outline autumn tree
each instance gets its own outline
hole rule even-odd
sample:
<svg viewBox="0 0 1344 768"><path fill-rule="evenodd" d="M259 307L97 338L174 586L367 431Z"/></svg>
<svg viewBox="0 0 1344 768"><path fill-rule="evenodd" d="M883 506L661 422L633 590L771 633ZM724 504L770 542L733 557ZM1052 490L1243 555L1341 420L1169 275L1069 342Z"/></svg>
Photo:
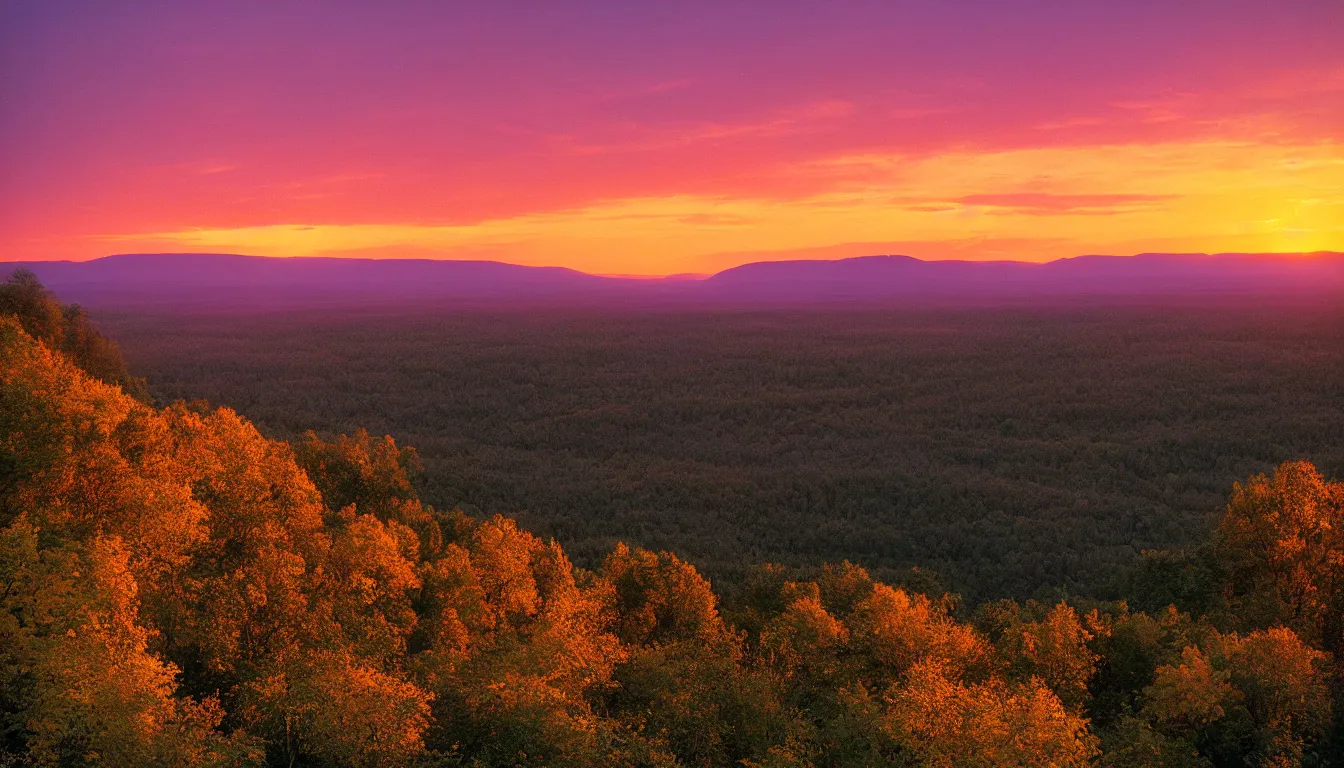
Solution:
<svg viewBox="0 0 1344 768"><path fill-rule="evenodd" d="M242 702L259 683L275 679L323 679L298 673L313 658L351 658L349 679L389 681L387 685L365 687L398 695L407 683L400 674L395 645L379 641L405 636L413 624L407 592L415 587L415 536L368 517L331 535L325 532L320 496L285 444L264 439L252 426L228 411L201 412L180 405L159 412L92 378L24 332L13 320L0 319L0 397L6 479L0 493L7 524L23 519L52 541L99 554L117 542L116 573L115 611L80 608L94 631L66 630L41 680L21 708L33 743L55 756L84 743L68 730L103 703L128 711L117 697L129 697L158 713L130 716L144 722L191 723L209 744L224 715L209 698L219 691L223 701ZM318 696L298 722L300 729L332 722L346 702L334 695ZM109 686L98 699L75 701L40 693L52 690L93 690L101 676ZM191 670L187 690L202 694L198 705L175 693L176 666ZM230 714L233 725L267 730L239 708ZM55 582L38 590L41 596L60 594ZM159 760L147 752L122 764ZM99 649L116 647L118 655L104 661ZM151 735L168 727L146 726ZM74 678L74 689L59 687Z"/></svg>
<svg viewBox="0 0 1344 768"><path fill-rule="evenodd" d="M997 663L992 645L971 627L956 621L948 615L947 606L921 594L911 594L879 583L875 585L870 594L855 605L851 614L844 619L854 645L865 657L868 664L868 683L877 686L899 680L919 662L936 662L941 673L960 680L963 676L979 679L987 677L995 668Z"/></svg>
<svg viewBox="0 0 1344 768"><path fill-rule="evenodd" d="M1070 713L1048 688L1036 681L1015 685L996 679L969 684L956 681L957 669L950 676L939 659L920 661L909 670L906 680L887 695L890 706L886 724L918 765L934 767L973 766L1087 766L1097 752L1095 738L1089 733L1086 719Z"/></svg>
<svg viewBox="0 0 1344 768"><path fill-rule="evenodd" d="M597 577L609 587L614 602L617 634L631 649L629 659L613 672L618 686L611 706L651 735L665 742L682 762L694 765L718 765L767 755L771 747L787 743L801 725L784 707L780 689L770 675L745 665L741 637L724 623L708 581L691 566L670 553L655 553L619 545L604 562Z"/></svg>
<svg viewBox="0 0 1344 768"><path fill-rule="evenodd" d="M706 580L691 566L670 553L655 553L618 544L602 565L599 575L614 591L618 621L618 636L627 644L644 646L691 639L716 640L725 636L726 628L717 611L717 599Z"/></svg>
<svg viewBox="0 0 1344 768"><path fill-rule="evenodd" d="M790 704L805 708L815 705L818 699L830 695L853 676L848 664L849 631L841 621L826 611L821 602L818 588L814 582L802 585L788 585L784 591L795 596L783 611L766 624L760 635L759 652L766 664L780 676L789 694Z"/></svg>
<svg viewBox="0 0 1344 768"><path fill-rule="evenodd" d="M994 628L995 646L1009 667L1010 673L1018 680L1038 679L1054 692L1066 706L1075 712L1081 712L1090 699L1089 685L1095 673L1098 657L1089 645L1102 628L1099 615L1094 611L1086 623L1070 605L1062 602L1048 610L1032 602L1023 608L1009 601L984 608L981 612L997 614L993 620L1001 625Z"/></svg>
<svg viewBox="0 0 1344 768"><path fill-rule="evenodd" d="M130 375L118 347L94 328L84 309L77 305L64 305L53 296L29 269L16 269L0 287L0 316L11 315L17 319L24 331L51 349L62 353L89 375L105 383L120 386L129 394L140 399L148 399L145 382Z"/></svg>
<svg viewBox="0 0 1344 768"><path fill-rule="evenodd" d="M1171 607L1154 615L1130 610L1126 603L1115 605L1101 617L1102 626L1095 633L1091 646L1097 657L1096 672L1091 682L1092 701L1089 710L1095 722L1108 725L1140 708L1140 693L1152 684L1157 668L1177 662L1183 649L1195 643L1196 637L1202 630L1194 624L1190 616Z"/></svg>
<svg viewBox="0 0 1344 768"><path fill-rule="evenodd" d="M418 680L435 695L429 744L433 749L491 765L619 765L627 759L655 764L669 760L658 745L619 722L603 718L596 704L611 690L613 668L627 656L614 632L613 594L607 584L577 573L558 545L538 539L500 516L474 524L459 543L449 544L438 557L421 565L420 629L415 642L422 648L411 662Z"/></svg>
<svg viewBox="0 0 1344 768"><path fill-rule="evenodd" d="M1193 749L1216 765L1232 764L1269 765L1298 764L1319 746L1332 714L1327 678L1327 655L1306 646L1289 628L1278 628L1246 635L1210 633L1203 646L1187 646L1177 661L1157 668L1153 683L1144 690L1141 714L1154 729L1176 743L1169 749L1182 752Z"/></svg>
<svg viewBox="0 0 1344 768"><path fill-rule="evenodd" d="M794 571L771 565L753 572L726 615L708 579L675 554L619 545L591 572L575 566L558 542L537 537L501 515L480 519L423 506L415 492L415 452L363 431L325 441L311 434L296 446L267 438L237 412L198 404L153 408L98 371L99 343L80 311L60 306L31 276L19 275L1 291L0 392L0 765L280 766L374 768L460 764L480 766L1062 766L1273 766L1330 764L1338 678L1341 487L1300 462L1237 486L1212 543L1193 556L1148 557L1148 576L1177 578L1182 584L1144 596L1200 594L1208 612L1130 610L1133 603L999 601L972 611L921 576L918 590L881 583L853 562Z"/></svg>
<svg viewBox="0 0 1344 768"><path fill-rule="evenodd" d="M1246 483L1234 485L1232 497L1216 533L1215 548L1229 575L1230 608L1244 626L1263 629L1279 624L1290 626L1311 642L1332 651L1340 648L1344 571L1344 483L1329 483L1307 462L1290 462L1280 465L1271 476L1257 476Z"/></svg>
<svg viewBox="0 0 1344 768"><path fill-rule="evenodd" d="M330 441L323 440L310 430L295 447L295 460L317 487L328 510L328 517L338 521L362 514L372 515L383 521L393 521L410 528L416 532L427 555L435 554L443 544L444 533L433 510L421 504L413 483L424 470L415 449L398 445L392 437L375 438L361 428L352 435L341 435Z"/></svg>
<svg viewBox="0 0 1344 768"><path fill-rule="evenodd" d="M229 739L216 730L224 714L216 699L194 700L176 696L178 669L148 652L149 631L140 623L137 584L129 565L130 553L117 538L95 538L84 545L41 547L38 530L24 515L0 532L0 582L5 588L0 624L0 676L4 683L4 713L0 717L10 750L26 752L37 765L142 765L147 766L242 765L256 762L261 754L255 743L240 733Z"/></svg>

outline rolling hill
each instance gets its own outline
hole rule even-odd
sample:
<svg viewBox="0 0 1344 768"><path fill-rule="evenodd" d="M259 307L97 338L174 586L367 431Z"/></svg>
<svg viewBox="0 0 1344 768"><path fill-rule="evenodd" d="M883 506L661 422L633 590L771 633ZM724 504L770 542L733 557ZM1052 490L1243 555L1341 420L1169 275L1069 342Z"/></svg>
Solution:
<svg viewBox="0 0 1344 768"><path fill-rule="evenodd" d="M141 304L242 305L450 303L551 302L738 304L876 301L925 297L990 300L1054 296L1104 296L1344 293L1344 253L1308 254L1143 254L1131 257L1083 256L1044 263L1011 262L927 261L907 256L885 255L833 260L766 261L741 265L701 279L641 279L592 275L565 268L523 266L499 262L413 259L272 258L227 254L122 254L81 262L11 262L10 268L27 267L61 296L90 305Z"/></svg>

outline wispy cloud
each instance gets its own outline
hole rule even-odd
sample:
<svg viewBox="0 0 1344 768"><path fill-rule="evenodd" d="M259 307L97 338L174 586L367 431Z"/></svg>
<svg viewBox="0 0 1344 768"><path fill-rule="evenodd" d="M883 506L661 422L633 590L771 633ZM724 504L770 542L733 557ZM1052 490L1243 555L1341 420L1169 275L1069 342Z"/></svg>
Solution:
<svg viewBox="0 0 1344 768"><path fill-rule="evenodd" d="M1172 237L1180 250L1236 249L1287 250L1344 249L1337 204L1344 188L1344 145L1291 146L1208 143L1057 148L1000 152L967 151L926 156L868 154L833 158L822 164L821 190L803 194L708 194L646 196L598 200L585 205L449 224L427 221L326 224L305 221L259 226L219 226L101 235L98 243L162 249L228 250L267 255L431 254L456 258L490 258L534 264L563 264L598 273L656 274L721 269L743 254L811 253L861 256L868 245L920 244L908 252L921 257L1042 260L1086 252L1135 252L1157 233ZM818 172L815 163L799 172Z"/></svg>
<svg viewBox="0 0 1344 768"><path fill-rule="evenodd" d="M627 127L626 133L633 134L630 139L604 143L571 142L567 151L576 155L593 155L650 152L700 143L786 136L822 130L836 125L854 113L855 107L852 103L841 100L824 100L810 103L771 114L758 120L733 123L703 122L649 126L636 124Z"/></svg>
<svg viewBox="0 0 1344 768"><path fill-rule="evenodd" d="M962 205L988 207L998 209L1005 213L1016 213L1032 215L1083 214L1098 215L1129 213L1157 208L1159 204L1175 199L1177 195L1161 194L1058 194L1027 192L993 194L974 194L958 198L956 202Z"/></svg>

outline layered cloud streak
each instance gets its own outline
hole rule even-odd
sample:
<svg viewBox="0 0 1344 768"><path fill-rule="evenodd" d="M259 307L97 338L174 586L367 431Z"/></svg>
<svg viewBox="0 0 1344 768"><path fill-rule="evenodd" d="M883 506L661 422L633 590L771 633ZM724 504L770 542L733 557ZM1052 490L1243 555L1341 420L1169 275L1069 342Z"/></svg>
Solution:
<svg viewBox="0 0 1344 768"><path fill-rule="evenodd" d="M1344 10L1327 2L1287 3L1270 12L1255 4L1223 3L1216 7L1038 2L954 9L938 4L855 5L842 11L789 2L771 8L634 9L623 5L465 11L431 4L379 9L335 6L318 15L278 3L231 13L173 6L35 6L5 10L5 111L0 126L0 242L9 258L90 258L115 250L228 250L270 255L424 256L557 264L603 273L654 274L721 269L748 254L865 254L883 246L925 257L1044 259L1079 253L1154 250L1344 250L1344 56L1335 43L1344 32Z"/></svg>

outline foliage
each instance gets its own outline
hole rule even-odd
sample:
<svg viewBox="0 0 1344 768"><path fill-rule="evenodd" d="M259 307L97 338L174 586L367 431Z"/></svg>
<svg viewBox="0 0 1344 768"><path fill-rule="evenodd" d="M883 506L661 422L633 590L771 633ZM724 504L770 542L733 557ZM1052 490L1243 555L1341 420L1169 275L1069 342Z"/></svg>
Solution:
<svg viewBox="0 0 1344 768"><path fill-rule="evenodd" d="M1165 607L1160 583L1126 591L1123 580L1145 550L1195 548L1205 540L1233 482L1264 473L1285 459L1310 459L1325 477L1344 478L1341 306L1247 301L872 307L736 310L520 307L509 310L417 304L336 311L101 309L98 317L162 401L203 398L234 407L272 437L294 441L301 456L308 429L333 441L364 428L417 447L420 499L439 508L511 516L533 533L558 539L577 566L596 570L616 544L675 553L710 578L730 603L754 566L768 560L799 571L849 559L886 583L933 594L954 590L972 603L1006 597L1056 603L1066 593L1127 600L1148 611ZM912 582L916 566L942 581L934 586Z"/></svg>
<svg viewBox="0 0 1344 768"><path fill-rule="evenodd" d="M363 431L326 441L310 433L296 446L267 438L234 411L181 403L156 409L84 370L15 318L0 316L0 764L196 766L818 766L1270 766L1338 764L1340 524L1344 489L1302 461L1235 487L1214 536L1193 555L1160 555L1181 581L1168 590L1184 602L1145 613L1124 602L1003 600L969 608L915 573L920 588L885 583L854 562L809 569L764 565L746 579L728 608L701 571L675 554L616 544L592 570L576 567L560 543L531 534L510 518L441 511L420 501L415 452Z"/></svg>
<svg viewBox="0 0 1344 768"><path fill-rule="evenodd" d="M14 270L0 288L0 316L11 315L17 319L26 332L52 349L59 350L89 375L105 383L119 385L129 394L142 399L148 397L145 382L129 375L118 346L95 329L84 309L78 305L63 305L41 284L33 273L26 269Z"/></svg>

